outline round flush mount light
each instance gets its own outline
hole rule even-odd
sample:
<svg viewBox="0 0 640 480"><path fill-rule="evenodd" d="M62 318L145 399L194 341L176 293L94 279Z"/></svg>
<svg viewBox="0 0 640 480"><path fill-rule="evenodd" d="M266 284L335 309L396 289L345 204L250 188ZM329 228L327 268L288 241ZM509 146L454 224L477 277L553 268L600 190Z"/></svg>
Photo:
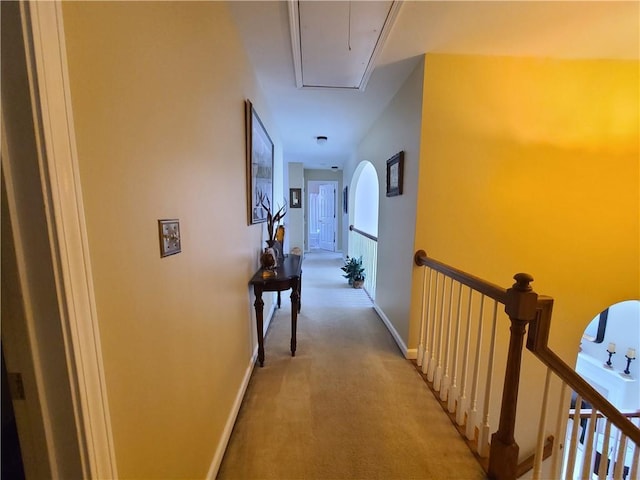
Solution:
<svg viewBox="0 0 640 480"><path fill-rule="evenodd" d="M316 139L318 145L324 145L328 141L328 137L326 136L317 136Z"/></svg>

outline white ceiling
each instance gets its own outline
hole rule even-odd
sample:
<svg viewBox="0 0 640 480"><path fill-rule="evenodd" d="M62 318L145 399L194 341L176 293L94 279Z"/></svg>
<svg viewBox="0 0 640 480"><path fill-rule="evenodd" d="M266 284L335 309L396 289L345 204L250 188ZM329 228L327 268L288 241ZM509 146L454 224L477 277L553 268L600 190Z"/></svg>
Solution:
<svg viewBox="0 0 640 480"><path fill-rule="evenodd" d="M340 168L415 66L423 53L438 53L568 58L640 59L640 1L590 1L572 2L550 1L404 1L386 43L376 60L376 66L364 91L340 89L300 89L296 87L287 1L230 1L231 10L282 140L285 161L303 162L306 168L329 168L334 165ZM344 21L326 20L319 28L329 39L344 34ZM348 6L348 2L313 1L314 6L326 5L336 11L338 5ZM314 139L320 135L328 136L328 143L319 146ZM342 15L348 15L348 8L342 8Z"/></svg>
<svg viewBox="0 0 640 480"><path fill-rule="evenodd" d="M376 59L380 52L395 20L401 2L388 0L348 2L342 1L322 2L318 1L288 2L293 58L296 77L296 85L300 88L343 88L364 90L374 68ZM331 27L331 34L327 35L327 26Z"/></svg>

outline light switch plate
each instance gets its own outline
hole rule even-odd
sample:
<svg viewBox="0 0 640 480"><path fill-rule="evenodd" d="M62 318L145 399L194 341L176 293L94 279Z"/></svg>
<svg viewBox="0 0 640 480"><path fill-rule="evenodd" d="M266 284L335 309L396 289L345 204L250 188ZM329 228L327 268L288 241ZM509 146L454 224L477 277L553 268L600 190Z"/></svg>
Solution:
<svg viewBox="0 0 640 480"><path fill-rule="evenodd" d="M165 219L163 220L158 220L160 247L160 255L163 257L179 253L181 252L181 242L179 224L179 220L175 219Z"/></svg>

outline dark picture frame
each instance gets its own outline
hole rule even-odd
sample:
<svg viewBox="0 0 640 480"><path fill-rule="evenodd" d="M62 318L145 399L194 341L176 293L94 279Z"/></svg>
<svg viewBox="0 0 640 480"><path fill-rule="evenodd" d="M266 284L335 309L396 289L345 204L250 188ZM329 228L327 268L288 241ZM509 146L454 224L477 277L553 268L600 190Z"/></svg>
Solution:
<svg viewBox="0 0 640 480"><path fill-rule="evenodd" d="M401 151L386 161L386 196L389 197L402 195L403 191L404 155L404 151Z"/></svg>
<svg viewBox="0 0 640 480"><path fill-rule="evenodd" d="M344 214L348 214L348 186L345 186L343 189L343 210Z"/></svg>
<svg viewBox="0 0 640 480"><path fill-rule="evenodd" d="M260 204L259 198L261 194L267 197L269 204L273 206L273 179L274 145L267 131L255 110L250 100L245 101L246 145L247 197L248 225L266 222L268 214Z"/></svg>
<svg viewBox="0 0 640 480"><path fill-rule="evenodd" d="M289 205L290 208L301 208L302 206L302 189L300 188L290 188L290 192Z"/></svg>

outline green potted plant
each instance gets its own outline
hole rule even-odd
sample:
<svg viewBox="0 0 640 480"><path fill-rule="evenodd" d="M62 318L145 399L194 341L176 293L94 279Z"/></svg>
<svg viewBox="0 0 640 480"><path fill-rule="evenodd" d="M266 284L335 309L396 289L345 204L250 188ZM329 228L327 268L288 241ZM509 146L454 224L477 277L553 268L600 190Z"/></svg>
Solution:
<svg viewBox="0 0 640 480"><path fill-rule="evenodd" d="M348 256L345 265L340 268L345 273L343 277L348 279L348 283L355 288L362 288L365 279L364 270L365 270L362 264L362 257L357 258L349 258Z"/></svg>

